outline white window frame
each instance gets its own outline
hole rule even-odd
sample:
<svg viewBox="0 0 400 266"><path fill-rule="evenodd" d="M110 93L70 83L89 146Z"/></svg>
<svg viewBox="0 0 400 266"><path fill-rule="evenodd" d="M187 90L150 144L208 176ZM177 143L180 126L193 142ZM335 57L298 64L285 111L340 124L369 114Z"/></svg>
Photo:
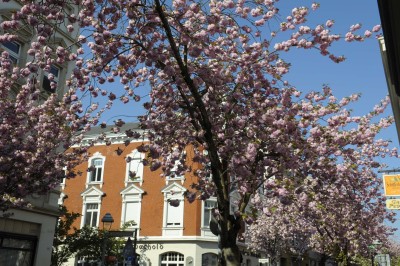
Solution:
<svg viewBox="0 0 400 266"><path fill-rule="evenodd" d="M88 159L88 167L89 169L92 165L92 162L97 159L102 159L102 163L101 167L102 169L101 174L100 181L91 181L91 177L92 171L88 171L87 173L87 177L86 188L90 185L100 185L100 187L101 189L104 182L104 177L105 163L106 157L102 155L98 152L96 152L93 156ZM95 171L97 172L97 166Z"/></svg>
<svg viewBox="0 0 400 266"><path fill-rule="evenodd" d="M208 226L205 222L205 217L206 217L205 213L206 211L210 213L209 215L210 221L212 213L211 212L212 208L217 207L217 199L214 197L212 197L204 201L202 201L202 205L201 222L201 235L204 237L216 237L210 230L209 223L208 221ZM206 207L206 203L208 202L214 204L214 207Z"/></svg>
<svg viewBox="0 0 400 266"><path fill-rule="evenodd" d="M163 221L163 229L162 227L163 236L183 236L184 220L184 193L187 189L180 185L174 182L163 189L161 193L164 193L164 198ZM168 225L168 211L172 209L169 208L180 208L176 211L180 213L179 221L179 225ZM175 207L171 206L170 203L171 200L179 200L179 206Z"/></svg>
<svg viewBox="0 0 400 266"><path fill-rule="evenodd" d="M99 219L100 213L99 203L95 203L87 202L85 204L85 212L83 216L83 226L97 227L99 223ZM87 217L89 213L91 218L89 224L86 223ZM96 220L93 225L93 214L96 213ZM90 206L95 206L95 208L87 208Z"/></svg>
<svg viewBox="0 0 400 266"><path fill-rule="evenodd" d="M15 53L15 52L11 50L3 44L0 44L1 48L9 53L10 57L10 58L15 65L13 66L18 66L19 64L20 59L21 55L21 51L22 47L21 43L20 43L16 41L12 41L8 43L13 43L17 45L18 47L18 53ZM14 58L15 60L15 61L13 60Z"/></svg>
<svg viewBox="0 0 400 266"><path fill-rule="evenodd" d="M127 157L131 157L131 161L126 163L125 185L127 187L130 183L139 182L141 186L143 182L144 167L142 161L144 158L144 154L136 150L133 150ZM136 173L137 178L132 179L129 175L130 170L134 170ZM133 169L132 168L133 165L136 169L137 170ZM136 167L134 166L136 163Z"/></svg>
<svg viewBox="0 0 400 266"><path fill-rule="evenodd" d="M173 266L171 265L178 266L184 266L185 264L185 258L184 254L177 252L168 252L160 254L160 265L163 266ZM177 259L174 259L175 258Z"/></svg>
<svg viewBox="0 0 400 266"><path fill-rule="evenodd" d="M137 221L136 219L135 221L136 225L134 226L130 226L127 228L132 229L138 229L140 226L141 214L142 200L142 196L144 193L144 191L138 187L134 185L131 185L125 189L120 193L122 197L122 201L121 222L121 226L123 226L126 221L126 211L128 205L129 207L129 203L139 203L138 210L137 209L138 215ZM139 234L139 229L138 232Z"/></svg>
<svg viewBox="0 0 400 266"><path fill-rule="evenodd" d="M105 195L101 190L95 187L90 187L85 191L81 194L83 201L81 221L81 228L84 227L86 218L87 204L98 204L98 212L96 224L97 228L99 226L101 210L102 197Z"/></svg>

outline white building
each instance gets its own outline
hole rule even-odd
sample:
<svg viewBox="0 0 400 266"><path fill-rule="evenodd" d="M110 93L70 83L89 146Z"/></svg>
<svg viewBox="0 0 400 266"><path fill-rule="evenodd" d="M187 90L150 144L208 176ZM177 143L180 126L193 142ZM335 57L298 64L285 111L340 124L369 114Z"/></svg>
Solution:
<svg viewBox="0 0 400 266"><path fill-rule="evenodd" d="M32 208L9 209L0 218L0 266L14 266L18 265L35 266L50 266L52 246L56 224L58 217L58 202L60 191L52 191L45 195L31 195L24 200L31 202ZM25 25L19 29L13 31L12 33L18 35L17 41L0 43L0 53L5 50L10 54L13 64L22 67L26 65L30 58L27 53L31 43L35 38L33 29ZM70 74L74 66L68 62L61 64L53 64L49 72L54 75L54 80L57 84L57 89L52 89L48 77L48 73L42 71L39 76L38 80L42 90L41 97L45 98L51 93L57 93L60 97L63 93L65 88L59 84L65 84L65 80ZM56 31L56 33L48 45L54 47L62 46L71 49L77 49L75 42L77 30L69 34L62 24ZM21 8L21 2L17 0L12 0L8 2L1 2L0 6L0 23L6 20L10 19L12 12ZM66 11L74 14L76 7L67 6ZM15 96L20 84L12 88L15 95L11 95L11 97ZM1 35L6 32L0 32Z"/></svg>

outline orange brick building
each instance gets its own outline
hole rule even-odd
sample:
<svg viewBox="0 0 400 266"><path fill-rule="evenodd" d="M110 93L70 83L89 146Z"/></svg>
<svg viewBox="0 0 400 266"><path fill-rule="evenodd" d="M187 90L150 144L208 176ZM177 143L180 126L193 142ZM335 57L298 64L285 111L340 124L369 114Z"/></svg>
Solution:
<svg viewBox="0 0 400 266"><path fill-rule="evenodd" d="M161 178L161 170L153 172L141 163L144 155L137 151L137 147L142 144L143 140L133 141L125 147L126 134L122 133L114 133L108 132L105 139L112 144L100 143L89 149L90 158L75 169L81 171L83 175L73 179L70 179L63 183L63 190L64 204L69 211L81 213L81 217L75 222L74 226L81 229L84 225L101 227L101 219L107 211L115 218L111 230L117 230L126 222L134 220L138 229L137 240L137 251L141 256L140 265L182 266L187 265L217 265L218 243L218 238L212 234L209 228L211 209L216 206L216 199L210 199L206 201L197 200L190 204L184 197L184 193L194 181L193 176L188 173L184 176ZM258 265L258 255L244 252L244 265ZM100 133L100 129L95 129L86 137L86 141L96 137ZM169 204L169 200L180 200L179 207L174 207ZM188 148L186 158L189 163L191 156L191 152ZM137 173L133 180L129 175L130 171ZM116 151L118 148L123 151L119 156ZM136 125L129 124L126 128L131 128ZM130 163L125 159L130 157Z"/></svg>

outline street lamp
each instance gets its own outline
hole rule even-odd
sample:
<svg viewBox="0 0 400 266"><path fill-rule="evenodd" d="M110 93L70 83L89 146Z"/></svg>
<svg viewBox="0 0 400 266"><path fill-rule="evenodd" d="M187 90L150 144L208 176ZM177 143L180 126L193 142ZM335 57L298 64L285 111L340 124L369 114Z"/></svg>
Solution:
<svg viewBox="0 0 400 266"><path fill-rule="evenodd" d="M114 221L114 220L112 216L110 213L106 213L102 218L101 220L103 224L103 230L110 230L111 226ZM108 229L104 229L106 228L108 227Z"/></svg>
<svg viewBox="0 0 400 266"><path fill-rule="evenodd" d="M102 265L104 266L105 264L105 257L106 245L108 234L107 232L111 229L111 226L114 221L114 220L111 214L110 213L106 213L102 218L101 220L103 224L103 232L104 234L102 252Z"/></svg>
<svg viewBox="0 0 400 266"><path fill-rule="evenodd" d="M368 246L371 252L371 266L374 266L374 259L376 252L375 252L379 245L380 247L381 243L379 241L375 240L370 246Z"/></svg>

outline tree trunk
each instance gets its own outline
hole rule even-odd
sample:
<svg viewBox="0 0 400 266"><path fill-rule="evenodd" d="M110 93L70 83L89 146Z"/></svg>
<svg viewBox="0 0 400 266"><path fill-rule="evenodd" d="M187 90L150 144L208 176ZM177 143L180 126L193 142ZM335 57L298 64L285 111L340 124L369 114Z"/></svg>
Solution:
<svg viewBox="0 0 400 266"><path fill-rule="evenodd" d="M219 213L218 217L219 229L219 247L221 251L221 256L219 261L219 265L224 266L240 266L241 262L241 253L237 244L237 239L241 226L242 220L241 216L237 216L230 213L230 197L229 192L226 190L227 186L221 186L224 188L221 190L217 190L217 196ZM228 177L223 175L223 180Z"/></svg>
<svg viewBox="0 0 400 266"><path fill-rule="evenodd" d="M221 257L219 263L220 266L241 266L241 253L238 247L237 242L237 238L240 228L240 218L235 219L233 215L229 215L227 220L221 218L220 224L221 230L220 235L219 244L221 251Z"/></svg>

